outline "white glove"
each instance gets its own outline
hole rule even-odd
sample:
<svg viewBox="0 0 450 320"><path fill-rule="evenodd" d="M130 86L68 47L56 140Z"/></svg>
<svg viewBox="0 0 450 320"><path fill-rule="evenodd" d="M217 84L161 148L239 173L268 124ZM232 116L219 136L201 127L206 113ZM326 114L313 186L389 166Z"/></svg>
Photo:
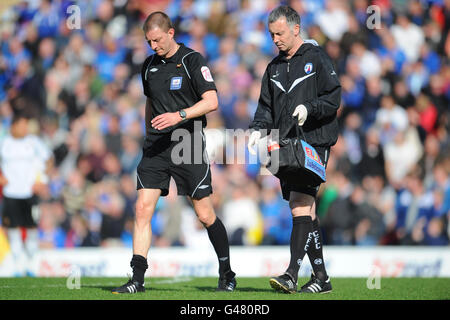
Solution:
<svg viewBox="0 0 450 320"><path fill-rule="evenodd" d="M301 104L296 107L294 113L291 115L294 117L298 117L298 125L301 126L303 125L307 118L308 113L306 107L302 104Z"/></svg>
<svg viewBox="0 0 450 320"><path fill-rule="evenodd" d="M250 154L255 155L257 154L255 150L253 148L256 144L257 146L261 137L261 133L258 131L253 131L250 136L249 139L247 147Z"/></svg>

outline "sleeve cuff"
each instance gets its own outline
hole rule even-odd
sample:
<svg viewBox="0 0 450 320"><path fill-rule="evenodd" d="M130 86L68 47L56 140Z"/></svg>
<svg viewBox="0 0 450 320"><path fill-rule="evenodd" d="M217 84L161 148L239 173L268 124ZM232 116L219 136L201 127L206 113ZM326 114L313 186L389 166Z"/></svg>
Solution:
<svg viewBox="0 0 450 320"><path fill-rule="evenodd" d="M304 102L303 105L305 106L308 113L307 115L308 117L312 115L313 113L313 109L314 111L312 104L309 102Z"/></svg>

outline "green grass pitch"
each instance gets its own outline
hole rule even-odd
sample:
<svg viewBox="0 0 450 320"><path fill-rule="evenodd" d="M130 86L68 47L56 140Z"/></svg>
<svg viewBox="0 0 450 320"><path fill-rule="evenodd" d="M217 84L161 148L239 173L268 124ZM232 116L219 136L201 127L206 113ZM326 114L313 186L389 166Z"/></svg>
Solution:
<svg viewBox="0 0 450 320"><path fill-rule="evenodd" d="M82 277L79 282L79 288L67 288L67 278L0 278L0 300L140 300L446 300L450 299L450 278L381 278L379 289L368 289L366 278L332 278L333 292L319 295L285 294L273 291L269 284L269 278L237 278L237 289L233 292L214 292L218 280L212 277L198 278L146 278L146 293L118 295L110 293L111 289L126 282L127 278L106 278ZM303 278L298 280L301 285L309 279Z"/></svg>

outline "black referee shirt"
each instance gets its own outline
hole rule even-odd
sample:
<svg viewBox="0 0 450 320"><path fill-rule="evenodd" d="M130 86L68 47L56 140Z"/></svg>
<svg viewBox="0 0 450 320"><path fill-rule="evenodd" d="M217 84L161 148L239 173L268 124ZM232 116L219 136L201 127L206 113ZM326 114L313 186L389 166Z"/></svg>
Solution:
<svg viewBox="0 0 450 320"><path fill-rule="evenodd" d="M176 53L171 58L163 58L155 54L148 57L144 62L141 74L143 83L144 93L150 100L152 107L152 114L150 118L146 117L150 121L158 115L169 112L174 112L191 107L196 103L201 100L201 95L208 90L216 90L216 87L205 59L201 54L181 44ZM201 121L204 128L206 125L206 118L204 114L203 116L197 118L184 120L177 125L161 130L157 130L152 127L150 123L146 123L147 135L154 134L168 133L179 127L187 128L188 130L192 131L194 121Z"/></svg>

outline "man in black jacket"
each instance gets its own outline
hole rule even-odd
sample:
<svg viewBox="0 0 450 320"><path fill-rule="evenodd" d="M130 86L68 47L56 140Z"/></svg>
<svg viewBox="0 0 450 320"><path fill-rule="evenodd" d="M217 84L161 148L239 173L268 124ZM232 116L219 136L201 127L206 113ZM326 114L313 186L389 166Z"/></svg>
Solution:
<svg viewBox="0 0 450 320"><path fill-rule="evenodd" d="M331 60L321 48L310 41L304 41L300 35L300 18L296 11L287 6L280 6L269 14L268 25L273 41L280 51L279 55L270 62L263 77L261 92L257 109L250 127L253 131L250 136L248 146L250 153L256 154L253 147L258 144L262 131L275 129L279 131L279 138L296 137L295 125L302 126L306 141L314 147L325 165L329 157L330 147L336 143L338 135L338 125L336 117L340 102L341 88ZM300 293L323 293L331 291L331 284L325 269L322 251L322 239L316 212L315 199L320 186L294 176L280 180L283 196L289 202L293 217L293 226L290 243L291 258L288 268L284 274L270 279L270 284L274 289L288 293L297 292L298 271L305 254L307 253L313 269L313 273L309 282L302 286Z"/></svg>

